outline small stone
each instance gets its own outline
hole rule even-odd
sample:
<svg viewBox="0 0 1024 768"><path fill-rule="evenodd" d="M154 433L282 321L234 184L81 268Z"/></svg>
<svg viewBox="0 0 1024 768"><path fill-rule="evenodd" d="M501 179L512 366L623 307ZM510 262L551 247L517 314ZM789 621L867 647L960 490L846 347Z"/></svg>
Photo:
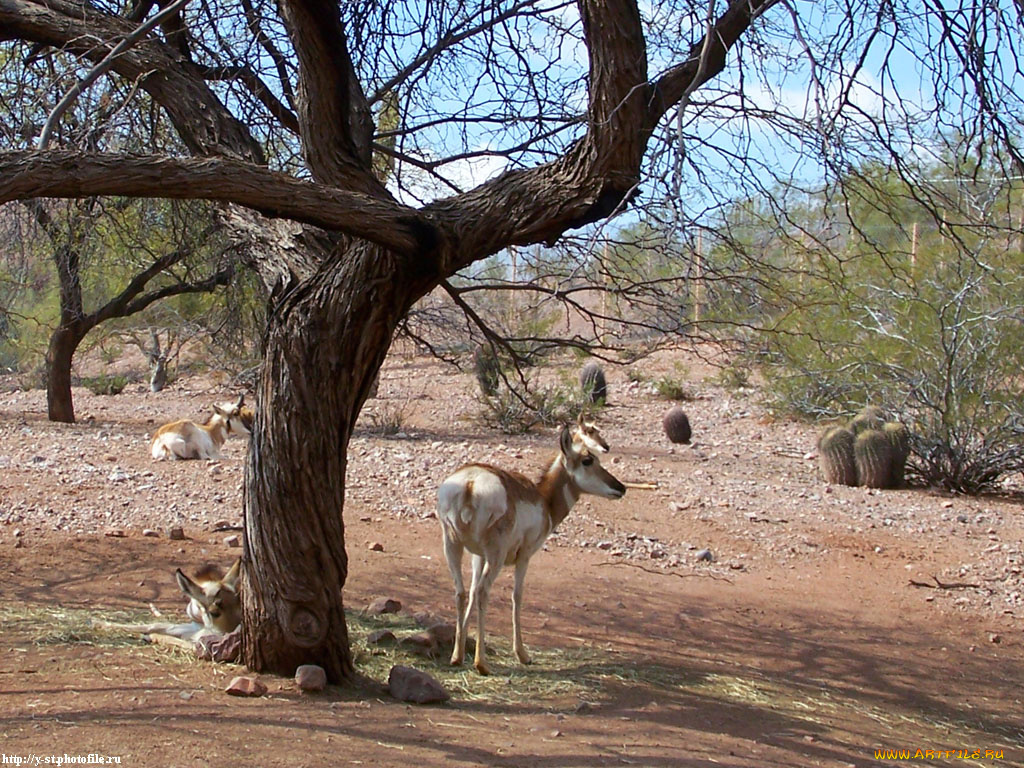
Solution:
<svg viewBox="0 0 1024 768"><path fill-rule="evenodd" d="M402 606L401 602L396 599L380 597L371 602L366 609L366 613L373 615L379 615L397 613L401 610Z"/></svg>
<svg viewBox="0 0 1024 768"><path fill-rule="evenodd" d="M239 696L256 697L266 694L268 690L266 685L254 677L239 676L233 678L225 690L229 695Z"/></svg>
<svg viewBox="0 0 1024 768"><path fill-rule="evenodd" d="M307 692L315 692L324 690L327 682L325 669L317 665L308 664L299 666L296 670L295 675L295 681L300 690Z"/></svg>
<svg viewBox="0 0 1024 768"><path fill-rule="evenodd" d="M385 551L384 550L384 546L379 542L374 542L369 545L369 551L381 552Z"/></svg>
<svg viewBox="0 0 1024 768"><path fill-rule="evenodd" d="M154 529L143 529L142 534L145 537L159 537L160 535L158 531Z"/></svg>
<svg viewBox="0 0 1024 768"><path fill-rule="evenodd" d="M16 539L13 546L15 548L21 548L25 545L22 539Z"/></svg>
<svg viewBox="0 0 1024 768"><path fill-rule="evenodd" d="M179 694L179 698L187 701L193 699L193 694L188 691L181 691Z"/></svg>
<svg viewBox="0 0 1024 768"><path fill-rule="evenodd" d="M234 548L241 547L241 538L237 535L231 535L224 538L223 542L226 546Z"/></svg>
<svg viewBox="0 0 1024 768"><path fill-rule="evenodd" d="M170 540L185 540L185 535L183 529L180 527L171 527L168 532L168 536Z"/></svg>
<svg viewBox="0 0 1024 768"><path fill-rule="evenodd" d="M397 639L392 631L385 629L381 629L373 632L367 636L367 643L375 645L390 645L396 643Z"/></svg>
<svg viewBox="0 0 1024 768"><path fill-rule="evenodd" d="M108 537L117 538L121 538L125 537L125 532L123 529L115 528L109 528L104 531L104 536Z"/></svg>
<svg viewBox="0 0 1024 768"><path fill-rule="evenodd" d="M957 522L962 523L967 523L969 519L967 515L965 514L958 514L956 518Z"/></svg>
<svg viewBox="0 0 1024 768"><path fill-rule="evenodd" d="M1000 644L1002 641L1001 635L995 633L989 634L989 642L996 644Z"/></svg>
<svg viewBox="0 0 1024 768"><path fill-rule="evenodd" d="M695 558L700 561L714 562L714 556L712 552L708 549L701 549L695 553Z"/></svg>
<svg viewBox="0 0 1024 768"><path fill-rule="evenodd" d="M423 632L404 637L399 642L399 646L413 654L432 659L436 658L440 655L440 651L438 643L435 637L428 632Z"/></svg>
<svg viewBox="0 0 1024 768"><path fill-rule="evenodd" d="M195 642L195 651L197 656L202 659L222 663L228 663L236 661L240 654L241 646L241 626L226 635L214 634L201 635Z"/></svg>
<svg viewBox="0 0 1024 768"><path fill-rule="evenodd" d="M425 672L409 667L401 665L396 665L390 670L388 685L390 694L398 700L419 704L440 703L450 700L450 695L437 680Z"/></svg>

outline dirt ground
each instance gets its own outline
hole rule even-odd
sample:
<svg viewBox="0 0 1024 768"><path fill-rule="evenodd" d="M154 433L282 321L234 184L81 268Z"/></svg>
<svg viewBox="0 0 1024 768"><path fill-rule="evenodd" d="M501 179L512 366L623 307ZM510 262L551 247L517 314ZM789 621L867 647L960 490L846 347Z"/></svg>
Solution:
<svg viewBox="0 0 1024 768"><path fill-rule="evenodd" d="M171 572L212 561L227 565L241 553L226 527L240 524L244 442L232 440L218 462L153 462L147 437L161 422L202 416L212 403L238 394L210 376L181 379L159 395L134 384L114 398L75 389L79 425L55 425L45 421L45 392L0 388L0 750L5 760L86 756L118 757L122 765L666 766L1024 765L1024 612L1021 494L958 498L923 489L877 491L824 485L812 452L818 427L770 418L754 391L727 391L714 383L713 369L678 354L642 364L645 375L686 375L697 398L684 404L694 428L694 445L673 447L661 434L660 417L669 406L648 384L629 382L626 370L609 370L610 403L598 421L613 450L603 462L621 480L657 484L655 490L631 489L620 502L585 497L529 567L523 633L536 663L521 668L510 653L511 571L499 577L489 614L492 678L368 644L364 635L376 626L359 611L378 596L400 600L402 614L378 620L406 632L416 611L452 619L454 600L433 512L435 490L445 475L467 460L483 460L534 474L555 448L553 430L510 438L480 425L473 378L419 357L390 358L352 446L345 522L351 574L345 594L361 676L358 685L303 696L290 679L261 676L270 693L253 699L229 697L222 690L240 668L206 662L91 627L88 618L144 617L149 603L173 617L184 609ZM385 684L392 663L413 664L441 679L453 696L446 706L413 707L388 697ZM401 421L401 433L382 437L374 425ZM168 539L174 526L185 529L185 541Z"/></svg>

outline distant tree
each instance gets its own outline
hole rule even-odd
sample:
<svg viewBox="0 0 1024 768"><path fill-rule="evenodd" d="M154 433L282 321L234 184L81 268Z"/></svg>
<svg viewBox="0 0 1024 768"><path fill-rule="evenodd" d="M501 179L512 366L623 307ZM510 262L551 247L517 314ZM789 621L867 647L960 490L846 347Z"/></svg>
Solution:
<svg viewBox="0 0 1024 768"><path fill-rule="evenodd" d="M106 270L105 285L116 284L116 275L127 274L127 279L122 286L114 288L114 296L102 296L102 291L96 291L96 307L87 309L84 287L91 276L86 273L86 251L112 245L111 241L98 236L94 230L115 225L117 218L93 200L69 204L59 210L36 199L25 202L41 231L46 232L59 285L60 312L58 325L51 334L46 356L46 379L49 420L73 423L75 419L72 395L72 364L75 353L87 334L101 324L140 313L161 300L188 293L209 292L228 284L235 269L221 252L208 260L214 265L207 276L193 277L199 252L215 246L211 224L203 225L195 210L183 223L180 204L163 204L159 221L168 231L154 235L151 226L141 225L126 233L129 241L114 245L121 253L106 252L91 260L93 270ZM138 203L130 203L130 211L138 220L155 211L140 210ZM154 245L163 252L153 254Z"/></svg>

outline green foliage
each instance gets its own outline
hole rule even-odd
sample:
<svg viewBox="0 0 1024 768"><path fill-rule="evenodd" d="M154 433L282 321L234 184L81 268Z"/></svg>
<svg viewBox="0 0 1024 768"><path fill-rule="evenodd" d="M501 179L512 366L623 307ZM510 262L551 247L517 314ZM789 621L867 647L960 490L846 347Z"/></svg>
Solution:
<svg viewBox="0 0 1024 768"><path fill-rule="evenodd" d="M490 346L479 346L474 353L474 372L481 392L485 397L493 396L497 391L501 376L501 362Z"/></svg>
<svg viewBox="0 0 1024 768"><path fill-rule="evenodd" d="M1024 394L1020 372L1024 367L1024 253L991 225L999 212L986 213L975 226L935 226L925 211L908 206L909 194L898 198L897 183L876 181L875 189L863 188L859 206L850 207L858 236L850 239L843 257L813 276L803 273L799 287L800 301L774 318L774 332L768 335L765 375L772 404L779 409L815 417L835 417L854 413L861 403L881 402L893 407L910 430L913 457L907 467L907 477L955 491L974 493L997 488L1004 478L1024 470ZM1013 223L1020 218L1020 203L1006 208ZM921 220L912 252L910 224ZM957 212L969 224L970 210Z"/></svg>
<svg viewBox="0 0 1024 768"><path fill-rule="evenodd" d="M658 378L653 382L655 389L660 397L668 400L679 401L689 401L694 399L694 395L690 389L688 384L681 379L671 375L667 374Z"/></svg>
<svg viewBox="0 0 1024 768"><path fill-rule="evenodd" d="M532 389L528 385L522 393L513 393L503 385L491 396L480 395L482 407L482 421L488 426L509 435L524 434L538 425L550 427L575 421L580 412L593 411L594 406L578 388L564 383Z"/></svg>
<svg viewBox="0 0 1024 768"><path fill-rule="evenodd" d="M85 387L94 394L99 395L116 395L121 393L128 382L127 377L119 375L109 376L104 374L94 377L85 377L81 379L81 385Z"/></svg>
<svg viewBox="0 0 1024 768"><path fill-rule="evenodd" d="M740 365L734 364L721 368L718 372L715 378L720 385L730 390L736 390L748 388L750 387L749 369Z"/></svg>

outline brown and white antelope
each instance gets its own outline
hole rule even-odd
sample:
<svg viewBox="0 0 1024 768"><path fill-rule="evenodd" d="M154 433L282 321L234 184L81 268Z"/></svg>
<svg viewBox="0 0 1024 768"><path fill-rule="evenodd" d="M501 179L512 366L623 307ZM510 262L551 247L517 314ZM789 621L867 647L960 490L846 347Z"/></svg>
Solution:
<svg viewBox="0 0 1024 768"><path fill-rule="evenodd" d="M233 434L246 436L250 434L251 418L247 419L243 408L244 394L235 403L227 402L213 405L213 414L204 425L188 420L179 420L160 427L153 436L151 448L152 457L157 460L168 459L215 459L221 457L220 449L227 437Z"/></svg>
<svg viewBox="0 0 1024 768"><path fill-rule="evenodd" d="M185 612L191 621L183 624L162 623L140 624L120 624L104 622L103 626L149 635L171 638L171 644L191 647L194 642L207 635L225 635L235 630L241 624L242 612L238 581L240 573L241 560L239 558L225 574L215 565L203 566L191 579L180 568L175 571L175 578L180 589L190 599Z"/></svg>
<svg viewBox="0 0 1024 768"><path fill-rule="evenodd" d="M477 634L474 665L480 674L489 674L485 658L485 614L490 590L503 565L516 565L513 595L513 649L522 664L530 661L522 640L520 620L525 577L529 561L564 518L581 495L587 493L611 499L621 498L627 489L601 465L597 456L583 441L577 441L566 425L559 435L559 452L536 484L521 474L484 464L468 464L444 480L438 495L438 516L442 526L445 557L455 585L457 614L455 646L451 660L452 665L461 665L465 655L467 625L473 606L477 606ZM467 601L461 566L464 549L472 553L472 581Z"/></svg>

